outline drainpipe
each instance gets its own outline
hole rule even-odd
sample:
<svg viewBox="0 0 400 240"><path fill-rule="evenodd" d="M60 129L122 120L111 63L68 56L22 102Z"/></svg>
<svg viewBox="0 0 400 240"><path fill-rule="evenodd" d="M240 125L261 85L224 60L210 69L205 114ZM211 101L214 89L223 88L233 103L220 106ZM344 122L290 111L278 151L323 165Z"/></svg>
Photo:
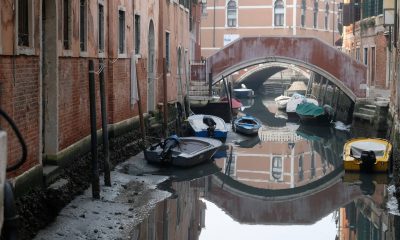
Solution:
<svg viewBox="0 0 400 240"><path fill-rule="evenodd" d="M397 48L398 29L399 25L398 27L398 0L395 0L395 4L394 8L395 10L394 23L395 23L394 27L394 31L393 35L394 33L393 44L394 48Z"/></svg>
<svg viewBox="0 0 400 240"><path fill-rule="evenodd" d="M332 46L335 46L335 13L336 1L334 0L333 6L332 21Z"/></svg>

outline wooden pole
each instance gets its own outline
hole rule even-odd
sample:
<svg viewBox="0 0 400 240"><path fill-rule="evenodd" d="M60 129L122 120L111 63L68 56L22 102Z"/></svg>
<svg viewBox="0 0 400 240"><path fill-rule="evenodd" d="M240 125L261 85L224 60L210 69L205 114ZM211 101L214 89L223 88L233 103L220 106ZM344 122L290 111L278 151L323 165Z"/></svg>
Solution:
<svg viewBox="0 0 400 240"><path fill-rule="evenodd" d="M89 92L90 114L91 136L91 152L92 156L91 160L92 168L92 174L91 178L92 182L92 197L96 199L100 198L99 172L98 166L97 145L97 139L96 116L96 105L95 90L94 69L94 65L93 60L89 60Z"/></svg>
<svg viewBox="0 0 400 240"><path fill-rule="evenodd" d="M146 139L146 132L144 122L143 112L142 108L141 99L141 95L139 79L137 71L138 67L136 62L135 62L132 64L136 64L136 80L138 95L138 100L137 100L139 115L140 127L143 140L144 142ZM137 59L133 60L136 61L136 60Z"/></svg>
<svg viewBox="0 0 400 240"><path fill-rule="evenodd" d="M109 159L110 154L109 153L108 127L107 120L106 99L106 93L104 75L104 69L103 65L104 63L102 59L101 58L99 62L100 64L100 68L103 68L102 69L99 75L100 92L101 108L102 131L103 142L104 162L104 184L107 186L111 186L111 180L110 171L111 165Z"/></svg>
<svg viewBox="0 0 400 240"><path fill-rule="evenodd" d="M167 59L163 58L163 65L162 63L163 69L163 84L164 88L163 97L163 125L164 137L167 138L168 131L167 126L168 128L168 118L167 107L168 102L167 98L168 94L167 89L167 82L166 71L167 67L166 64L166 60Z"/></svg>

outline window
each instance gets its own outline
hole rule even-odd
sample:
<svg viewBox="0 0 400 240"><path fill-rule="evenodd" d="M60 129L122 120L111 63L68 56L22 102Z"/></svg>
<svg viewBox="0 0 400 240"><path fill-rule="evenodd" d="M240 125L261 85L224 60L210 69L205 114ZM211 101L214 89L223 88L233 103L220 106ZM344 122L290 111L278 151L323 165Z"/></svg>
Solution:
<svg viewBox="0 0 400 240"><path fill-rule="evenodd" d="M364 55L363 56L364 60L364 64L367 65L368 65L368 48L364 48Z"/></svg>
<svg viewBox="0 0 400 240"><path fill-rule="evenodd" d="M324 27L325 25L325 30L328 30L328 25L329 21L328 23L329 17L329 2L326 2L325 9L325 22Z"/></svg>
<svg viewBox="0 0 400 240"><path fill-rule="evenodd" d="M366 0L362 1L362 19L367 18L372 16L376 16L383 13L383 0Z"/></svg>
<svg viewBox="0 0 400 240"><path fill-rule="evenodd" d="M134 23L135 27L135 54L139 54L140 52L140 17L139 15L135 15L135 25Z"/></svg>
<svg viewBox="0 0 400 240"><path fill-rule="evenodd" d="M227 5L227 26L230 27L236 27L237 25L237 9L236 2L232 0L230 0Z"/></svg>
<svg viewBox="0 0 400 240"><path fill-rule="evenodd" d="M30 15L29 2L28 0L19 0L18 3L18 46L24 46L29 47L30 45L30 38L29 19Z"/></svg>
<svg viewBox="0 0 400 240"><path fill-rule="evenodd" d="M103 53L104 51L104 15L104 6L101 4L99 4L98 7L98 43L98 48L99 52Z"/></svg>
<svg viewBox="0 0 400 240"><path fill-rule="evenodd" d="M63 0L63 45L64 49L69 50L71 47L71 30L72 26L71 17L71 4L70 0Z"/></svg>
<svg viewBox="0 0 400 240"><path fill-rule="evenodd" d="M272 178L275 180L282 180L283 178L283 172L282 157L278 156L273 156L272 161Z"/></svg>
<svg viewBox="0 0 400 240"><path fill-rule="evenodd" d="M170 68L170 33L168 32L166 32L166 44L165 42L166 46L166 64L167 72L169 72Z"/></svg>
<svg viewBox="0 0 400 240"><path fill-rule="evenodd" d="M318 1L316 0L314 0L313 16L313 28L317 28L318 16Z"/></svg>
<svg viewBox="0 0 400 240"><path fill-rule="evenodd" d="M302 0L301 11L301 27L304 27L305 25L306 8L306 0Z"/></svg>
<svg viewBox="0 0 400 240"><path fill-rule="evenodd" d="M87 1L85 0L80 0L80 50L84 52L87 50Z"/></svg>
<svg viewBox="0 0 400 240"><path fill-rule="evenodd" d="M201 4L201 8L202 16L207 16L207 2L202 2Z"/></svg>
<svg viewBox="0 0 400 240"><path fill-rule="evenodd" d="M356 60L359 61L360 61L360 49L358 46L356 49Z"/></svg>
<svg viewBox="0 0 400 240"><path fill-rule="evenodd" d="M123 10L119 10L119 53L121 54L125 52L125 12Z"/></svg>
<svg viewBox="0 0 400 240"><path fill-rule="evenodd" d="M372 47L371 50L371 62L370 67L371 71L370 69L371 75L371 85L374 86L375 84L375 66L376 58L375 47Z"/></svg>
<svg viewBox="0 0 400 240"><path fill-rule="evenodd" d="M284 24L284 5L282 0L278 0L275 2L274 11L274 25L277 26L283 26Z"/></svg>

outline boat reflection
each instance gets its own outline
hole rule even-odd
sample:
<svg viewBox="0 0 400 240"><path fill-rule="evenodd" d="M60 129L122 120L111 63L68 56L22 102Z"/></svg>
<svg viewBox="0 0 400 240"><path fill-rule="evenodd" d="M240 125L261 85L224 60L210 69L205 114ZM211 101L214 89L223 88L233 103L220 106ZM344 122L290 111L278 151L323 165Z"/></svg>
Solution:
<svg viewBox="0 0 400 240"><path fill-rule="evenodd" d="M385 204L388 196L387 192L388 176L385 174L364 174L346 173L343 178L343 180L346 184L359 186L363 194L359 197L355 199L350 203L338 210L337 221L337 230L338 228L336 239L344 240L363 239L386 239L390 240L399 238L396 228L396 222L400 221L399 216L390 215L387 210Z"/></svg>

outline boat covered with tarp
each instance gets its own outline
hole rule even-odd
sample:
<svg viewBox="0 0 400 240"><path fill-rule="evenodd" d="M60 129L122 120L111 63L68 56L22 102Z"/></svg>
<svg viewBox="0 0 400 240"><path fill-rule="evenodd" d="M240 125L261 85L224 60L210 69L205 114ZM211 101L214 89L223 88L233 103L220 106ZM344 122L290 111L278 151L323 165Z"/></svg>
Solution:
<svg viewBox="0 0 400 240"><path fill-rule="evenodd" d="M357 139L352 139L345 143L343 153L344 169L347 171L377 172L386 172L389 170L390 162L392 155L392 144L388 141L384 139L376 138L355 138Z"/></svg>
<svg viewBox="0 0 400 240"><path fill-rule="evenodd" d="M296 109L296 112L300 119L301 123L305 124L314 125L328 125L332 122L333 118L333 110L329 105L319 106L311 102L306 102L306 101L299 104Z"/></svg>

